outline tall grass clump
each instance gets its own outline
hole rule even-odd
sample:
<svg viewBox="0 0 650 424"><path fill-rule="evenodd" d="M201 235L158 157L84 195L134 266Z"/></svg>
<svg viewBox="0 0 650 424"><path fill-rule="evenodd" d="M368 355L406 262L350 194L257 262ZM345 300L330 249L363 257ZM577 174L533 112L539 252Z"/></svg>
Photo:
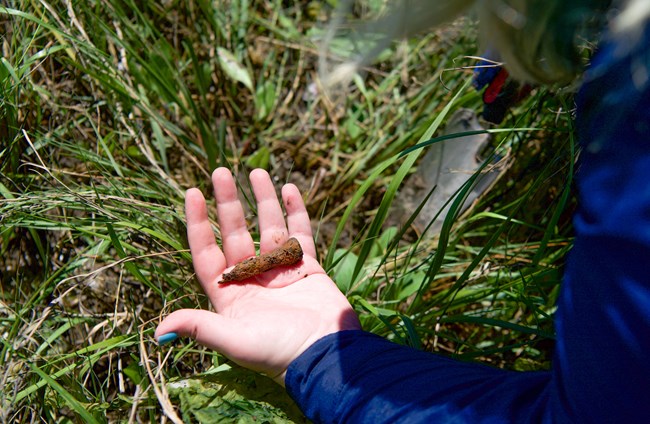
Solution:
<svg viewBox="0 0 650 424"><path fill-rule="evenodd" d="M459 190L440 234L414 233L408 226L386 226L398 192L418 166L425 147L408 150L435 140L450 114L459 107L480 108L480 94L469 87L473 60L464 57L477 54L473 23L464 20L411 41L399 43L335 100L323 94L316 69L322 24L332 13L328 5L237 0L229 2L10 0L0 6L0 293L1 371L0 420L11 422L159 422L164 415L173 421L304 422L304 418L278 385L230 364L225 358L186 339L172 348L157 348L151 335L161 315L178 308L208 308L208 303L195 282L185 236L183 192L194 185L209 193L209 172L218 165L231 167L249 201L247 172L256 166L268 169L279 185L290 180L300 186L313 219L322 262L357 309L365 328L401 343L515 369L545 368L553 343L552 315L564 257L571 244L571 178L576 154L570 115L571 95L536 89L492 135L492 148L506 168L495 186L466 215L455 214L473 180Z"/></svg>

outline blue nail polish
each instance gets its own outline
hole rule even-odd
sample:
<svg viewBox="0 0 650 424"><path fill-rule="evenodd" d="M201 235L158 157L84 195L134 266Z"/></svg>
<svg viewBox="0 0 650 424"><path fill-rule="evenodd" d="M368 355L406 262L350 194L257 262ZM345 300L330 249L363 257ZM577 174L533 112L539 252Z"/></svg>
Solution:
<svg viewBox="0 0 650 424"><path fill-rule="evenodd" d="M163 345L172 342L178 338L178 337L177 333L171 332L172 333L167 333L160 336L157 341L159 345Z"/></svg>

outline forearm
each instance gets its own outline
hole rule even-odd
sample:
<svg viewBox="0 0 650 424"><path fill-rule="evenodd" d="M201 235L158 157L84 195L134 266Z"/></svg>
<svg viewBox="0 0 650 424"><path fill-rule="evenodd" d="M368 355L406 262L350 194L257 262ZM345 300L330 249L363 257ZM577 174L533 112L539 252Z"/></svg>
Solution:
<svg viewBox="0 0 650 424"><path fill-rule="evenodd" d="M327 336L317 342L291 364L287 372L286 387L306 415L315 422L331 423L344 422L364 423L429 422L446 422L454 419L463 422L539 422L546 411L550 374L546 372L525 373L511 372L476 364L467 363L398 345L364 331L346 331Z"/></svg>
<svg viewBox="0 0 650 424"><path fill-rule="evenodd" d="M461 362L400 346L361 331L341 332L322 338L290 364L286 380L287 389L309 418L317 422L391 423L468 422L647 422L650 415L650 360L650 282L650 134L650 28L646 28L637 45L626 43L605 45L586 78L578 100L578 132L583 150L579 174L580 208L575 220L576 240L568 262L557 312L557 347L551 372L517 373Z"/></svg>
<svg viewBox="0 0 650 424"><path fill-rule="evenodd" d="M556 319L557 347L553 365L560 387L557 393L582 422L647 422L650 415L650 336L650 189L650 84L633 77L634 73L642 71L646 77L649 64L650 26L637 43L612 43L604 46L587 75L578 100L578 129L583 150L581 156L582 163L577 178L580 195L580 208L575 219L576 240L568 262Z"/></svg>

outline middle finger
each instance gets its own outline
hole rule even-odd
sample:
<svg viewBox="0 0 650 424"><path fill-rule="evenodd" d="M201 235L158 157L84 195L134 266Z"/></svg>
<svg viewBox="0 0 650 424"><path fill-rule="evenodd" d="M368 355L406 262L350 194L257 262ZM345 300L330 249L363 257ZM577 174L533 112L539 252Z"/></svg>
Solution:
<svg viewBox="0 0 650 424"><path fill-rule="evenodd" d="M239 200L235 183L231 173L227 168L218 168L213 172L212 177L217 205L218 220L220 228L224 254L227 262L228 266L234 265L250 257L255 256L255 248L252 237L248 231L242 206Z"/></svg>

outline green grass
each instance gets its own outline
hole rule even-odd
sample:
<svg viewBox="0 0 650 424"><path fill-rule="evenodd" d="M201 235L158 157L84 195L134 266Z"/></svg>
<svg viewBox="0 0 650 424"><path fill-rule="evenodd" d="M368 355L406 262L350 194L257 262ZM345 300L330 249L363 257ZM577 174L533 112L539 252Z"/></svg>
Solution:
<svg viewBox="0 0 650 424"><path fill-rule="evenodd" d="M513 369L539 369L548 366L553 343L552 317L565 254L571 248L571 177L576 156L568 94L535 90L493 135L493 147L506 157L508 169L492 190L462 217L453 216L469 185L460 190L439 237L419 236L407 228L385 228L397 190L419 163L422 150L406 150L437 135L451 113L459 107L480 108L480 94L467 86L473 61L462 57L477 54L472 23L462 21L399 46L388 58L367 71L336 104L308 90L316 78L317 48L313 41L329 11L326 4L234 1L222 4L205 0L157 2L127 0L71 1L8 0L0 8L0 214L0 376L0 419L15 422L160 421L163 413L174 408L185 421L200 420L210 410L224 422L247 422L256 417L275 422L305 421L278 386L230 365L226 359L185 339L172 348L158 348L151 337L160 316L180 307L208 307L194 279L185 238L183 190L196 186L209 193L209 172L217 166L230 166L248 191L246 176L251 167L265 167L281 182L292 181L302 189L313 217L321 259L361 316L364 328L404 344ZM190 378L195 391L165 385ZM211 393L203 413L195 404L198 394Z"/></svg>

